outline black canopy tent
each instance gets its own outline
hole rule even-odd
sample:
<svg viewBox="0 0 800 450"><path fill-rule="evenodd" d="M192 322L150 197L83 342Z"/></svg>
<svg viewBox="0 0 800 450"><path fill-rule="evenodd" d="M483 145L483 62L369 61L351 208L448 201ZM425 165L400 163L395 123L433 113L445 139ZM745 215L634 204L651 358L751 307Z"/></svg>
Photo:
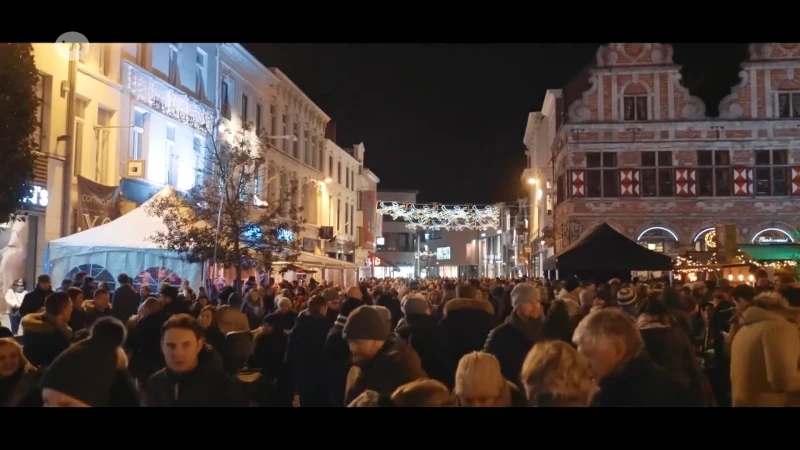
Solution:
<svg viewBox="0 0 800 450"><path fill-rule="evenodd" d="M669 256L647 249L620 233L604 222L588 232L579 240L544 262L543 267L547 271L558 270L560 279L565 275L572 275L608 278L617 276L630 277L631 271L670 271L672 267L672 260Z"/></svg>

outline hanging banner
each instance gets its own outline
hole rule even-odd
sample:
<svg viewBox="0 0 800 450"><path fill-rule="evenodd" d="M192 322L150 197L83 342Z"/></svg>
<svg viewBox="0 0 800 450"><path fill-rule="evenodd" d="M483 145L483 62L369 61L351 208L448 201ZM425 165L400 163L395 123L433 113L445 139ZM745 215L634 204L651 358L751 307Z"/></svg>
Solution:
<svg viewBox="0 0 800 450"><path fill-rule="evenodd" d="M118 202L119 198L119 187L100 184L86 178L78 176L78 198L77 217L78 231L82 231L88 229L110 222L119 216Z"/></svg>

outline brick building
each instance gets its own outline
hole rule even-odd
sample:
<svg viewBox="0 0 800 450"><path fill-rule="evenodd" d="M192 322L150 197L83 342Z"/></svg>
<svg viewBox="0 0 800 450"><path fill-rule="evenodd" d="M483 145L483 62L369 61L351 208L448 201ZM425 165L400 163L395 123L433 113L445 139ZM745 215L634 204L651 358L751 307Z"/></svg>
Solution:
<svg viewBox="0 0 800 450"><path fill-rule="evenodd" d="M721 102L717 119L707 117L704 103L681 84L680 66L674 64L672 47L661 44L614 44L599 48L594 62L563 90L549 90L547 100L556 104L550 109L555 118L533 122L539 129L527 130L525 141L530 155L527 174L546 172L554 187L555 207L542 221L532 245L555 247L541 256L559 251L603 220L622 233L652 249L675 255L690 250L705 250L715 242L707 236L719 224L735 225L740 243L795 242L800 225L800 43L751 44L748 60L742 63L741 80ZM548 168L532 167L538 161ZM541 140L541 133L551 137Z"/></svg>

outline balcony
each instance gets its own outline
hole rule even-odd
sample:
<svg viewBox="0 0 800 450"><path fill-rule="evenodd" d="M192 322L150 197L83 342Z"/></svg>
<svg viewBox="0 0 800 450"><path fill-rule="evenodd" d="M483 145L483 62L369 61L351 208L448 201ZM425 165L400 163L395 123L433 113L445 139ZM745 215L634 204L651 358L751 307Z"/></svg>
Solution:
<svg viewBox="0 0 800 450"><path fill-rule="evenodd" d="M124 85L134 99L150 107L154 110L197 130L206 132L213 130L216 119L216 114L215 110L199 101L180 91L173 86L135 65L130 62L125 62L125 76Z"/></svg>

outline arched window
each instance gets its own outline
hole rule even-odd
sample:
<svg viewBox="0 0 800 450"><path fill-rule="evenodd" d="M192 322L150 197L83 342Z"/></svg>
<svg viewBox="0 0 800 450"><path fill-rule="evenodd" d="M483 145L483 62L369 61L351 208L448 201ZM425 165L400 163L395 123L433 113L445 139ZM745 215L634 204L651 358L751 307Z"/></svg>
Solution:
<svg viewBox="0 0 800 450"><path fill-rule="evenodd" d="M86 272L88 276L93 277L96 286L101 282L105 283L108 289L113 292L116 287L116 278L102 266L95 264L84 264L73 268L64 276L63 280L73 280L76 274L80 272Z"/></svg>
<svg viewBox="0 0 800 450"><path fill-rule="evenodd" d="M693 246L696 251L716 251L716 234L715 227L709 227L702 230L696 234L693 240Z"/></svg>
<svg viewBox="0 0 800 450"><path fill-rule="evenodd" d="M795 242L795 240L789 232L778 228L764 228L753 236L751 243L764 245L775 244L791 244Z"/></svg>
<svg viewBox="0 0 800 450"><path fill-rule="evenodd" d="M651 250L663 253L669 250L670 246L678 241L677 235L669 229L664 227L651 227L642 231L636 241L641 245Z"/></svg>
<svg viewBox="0 0 800 450"><path fill-rule="evenodd" d="M142 286L149 285L151 292L155 294L159 291L159 287L161 283L168 282L171 286L180 287L183 281L181 277L177 274L168 269L164 268L151 267L138 274L134 279L133 286L137 291L141 289Z"/></svg>

